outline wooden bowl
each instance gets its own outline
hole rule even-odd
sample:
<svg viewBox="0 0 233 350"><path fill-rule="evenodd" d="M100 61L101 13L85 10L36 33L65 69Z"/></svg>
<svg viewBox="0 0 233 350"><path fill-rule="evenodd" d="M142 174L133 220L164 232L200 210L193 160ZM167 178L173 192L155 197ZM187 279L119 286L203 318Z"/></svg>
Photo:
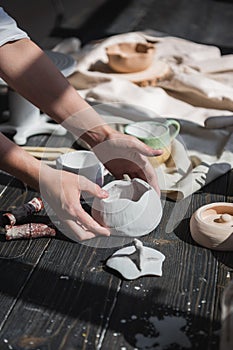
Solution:
<svg viewBox="0 0 233 350"><path fill-rule="evenodd" d="M190 222L190 228L191 234L194 240L199 244L203 246L214 250L229 251L233 251L233 203L222 202L218 202L202 206L192 215Z"/></svg>
<svg viewBox="0 0 233 350"><path fill-rule="evenodd" d="M108 63L111 69L119 73L130 73L142 71L148 68L152 63L154 57L155 49L155 45L148 43L130 43L124 42L126 43L120 43L109 46L106 49L106 53L108 57Z"/></svg>

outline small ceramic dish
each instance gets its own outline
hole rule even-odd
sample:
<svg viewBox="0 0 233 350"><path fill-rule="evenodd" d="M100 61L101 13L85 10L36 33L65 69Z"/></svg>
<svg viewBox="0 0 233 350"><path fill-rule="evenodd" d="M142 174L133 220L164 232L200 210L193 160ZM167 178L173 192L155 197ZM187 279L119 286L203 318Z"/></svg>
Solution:
<svg viewBox="0 0 233 350"><path fill-rule="evenodd" d="M149 233L156 228L160 221L162 216L162 208L161 201L157 193L149 184L142 180L137 178L130 180L116 180L109 183L103 187L109 194L109 197L105 199L100 199L95 196L92 207L92 215L94 219L102 225L110 228L112 235L118 236L137 237L145 235Z"/></svg>
<svg viewBox="0 0 233 350"><path fill-rule="evenodd" d="M106 53L108 57L108 63L111 69L119 73L130 73L142 71L148 68L152 63L154 57L155 49L155 45L148 43L132 43L127 42L123 43L120 43L109 46L106 49Z"/></svg>
<svg viewBox="0 0 233 350"><path fill-rule="evenodd" d="M203 246L214 250L229 251L233 251L233 203L222 202L218 202L202 206L192 215L190 222L190 228L191 234L194 240L199 244Z"/></svg>

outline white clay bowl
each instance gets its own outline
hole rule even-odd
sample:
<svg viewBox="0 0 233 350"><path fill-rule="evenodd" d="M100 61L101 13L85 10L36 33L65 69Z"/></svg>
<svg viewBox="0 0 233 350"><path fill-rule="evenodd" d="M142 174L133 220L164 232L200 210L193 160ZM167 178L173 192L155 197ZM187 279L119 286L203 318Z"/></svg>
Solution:
<svg viewBox="0 0 233 350"><path fill-rule="evenodd" d="M203 246L214 250L229 251L233 251L233 203L218 202L202 206L192 215L190 222L190 229L192 237L197 243Z"/></svg>
<svg viewBox="0 0 233 350"><path fill-rule="evenodd" d="M149 43L135 43L123 42L106 47L106 53L108 57L108 63L111 68L116 72L121 73L132 73L142 71L148 68L152 63L154 56L155 48L153 44Z"/></svg>
<svg viewBox="0 0 233 350"><path fill-rule="evenodd" d="M110 228L112 235L118 236L137 237L145 235L149 233L158 226L162 216L162 208L160 199L157 193L149 184L142 180L136 178L132 180L117 180L109 183L103 187L109 194L109 197L105 199L100 199L95 196L92 207L92 215L94 219L102 225Z"/></svg>

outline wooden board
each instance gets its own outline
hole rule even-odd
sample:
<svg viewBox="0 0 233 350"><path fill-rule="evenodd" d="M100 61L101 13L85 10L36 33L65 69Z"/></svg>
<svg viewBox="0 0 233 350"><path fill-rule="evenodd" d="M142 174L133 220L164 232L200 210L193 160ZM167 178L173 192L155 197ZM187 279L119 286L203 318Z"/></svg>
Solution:
<svg viewBox="0 0 233 350"><path fill-rule="evenodd" d="M179 343L164 348L173 348L186 349L188 344L193 349L198 349L202 346L209 350L218 350L221 309L219 307L224 289L232 272L232 253L214 252L199 246L192 240L189 228L189 220L193 212L202 205L216 201L232 200L232 197L226 197L228 184L232 183L232 171L206 186L206 187L183 202L182 208L186 209L183 219L173 231L168 233L166 227L169 219L176 216L179 212L174 210L175 202L166 200L163 218L158 228L149 235L142 238L145 245L154 247L166 255L162 277L145 277L132 281L123 281L120 276L104 267L104 262L115 250L114 248L104 249L94 248L74 243L64 238L44 239L32 240L24 255L15 259L17 254L30 242L26 241L6 242L0 251L9 257L8 261L0 259L1 277L1 292L0 296L1 318L0 343L18 349L49 349L53 350L82 349L91 349L113 350L142 348L149 344L151 349L166 340L167 344L171 341L171 334L179 334L175 341ZM6 191L6 196L2 201L2 206L5 210L16 196L14 192ZM167 337L159 333L160 326L169 330Z"/></svg>
<svg viewBox="0 0 233 350"><path fill-rule="evenodd" d="M118 296L118 301L114 310L109 327L109 331L104 340L103 349L119 350L119 344L129 350L138 349L174 349L199 349L202 345L204 349L218 350L218 337L217 332L220 326L220 316L219 307L215 302L217 285L213 272L218 270L218 261L210 250L201 248L192 240L189 229L189 218L194 210L205 203L208 197L197 194L192 200L188 211L184 219L172 233L166 233L166 225L173 211L174 203L166 202L163 219L159 226L151 236L147 236L143 240L148 246L155 247L166 256L163 266L163 277L145 277L134 281L124 282ZM219 196L215 196L214 200L220 200Z"/></svg>

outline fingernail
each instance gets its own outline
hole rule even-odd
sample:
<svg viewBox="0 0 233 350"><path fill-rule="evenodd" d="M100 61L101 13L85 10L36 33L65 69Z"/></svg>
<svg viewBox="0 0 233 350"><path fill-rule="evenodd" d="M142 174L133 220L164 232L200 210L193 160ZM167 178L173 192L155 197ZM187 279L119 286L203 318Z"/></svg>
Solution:
<svg viewBox="0 0 233 350"><path fill-rule="evenodd" d="M107 228L101 227L102 228L98 228L99 233L105 236L110 236L111 233L110 232Z"/></svg>
<svg viewBox="0 0 233 350"><path fill-rule="evenodd" d="M102 189L101 189L100 193L103 198L107 198L109 196L108 192Z"/></svg>
<svg viewBox="0 0 233 350"><path fill-rule="evenodd" d="M109 237L110 236L110 232L108 231L104 233L105 235L105 236Z"/></svg>
<svg viewBox="0 0 233 350"><path fill-rule="evenodd" d="M155 150L154 150L153 154L158 155L163 153L163 150L161 149L157 149Z"/></svg>

